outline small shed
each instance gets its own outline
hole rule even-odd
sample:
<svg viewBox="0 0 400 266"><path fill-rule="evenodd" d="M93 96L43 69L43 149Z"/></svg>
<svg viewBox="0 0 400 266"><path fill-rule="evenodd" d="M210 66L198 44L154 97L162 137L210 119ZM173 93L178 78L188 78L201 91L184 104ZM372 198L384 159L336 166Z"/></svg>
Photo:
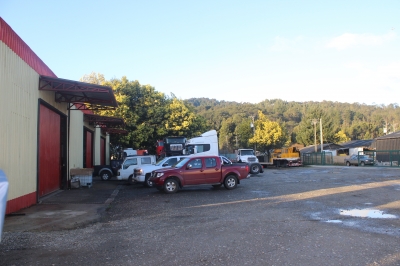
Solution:
<svg viewBox="0 0 400 266"><path fill-rule="evenodd" d="M368 151L373 150L372 145L374 143L374 139L369 139L367 140L353 140L343 143L339 144L344 147L343 148L343 149L338 150L338 155L349 155L358 154L359 151Z"/></svg>

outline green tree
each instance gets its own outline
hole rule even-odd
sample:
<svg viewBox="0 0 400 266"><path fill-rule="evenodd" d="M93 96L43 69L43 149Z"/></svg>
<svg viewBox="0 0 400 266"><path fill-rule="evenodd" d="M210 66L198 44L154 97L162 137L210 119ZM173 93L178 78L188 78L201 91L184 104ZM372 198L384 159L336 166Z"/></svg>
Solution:
<svg viewBox="0 0 400 266"><path fill-rule="evenodd" d="M142 85L137 81L130 81L125 76L120 79L105 80L103 75L94 73L82 77L82 81L108 86L112 88L119 106L114 110L99 111L95 113L100 115L118 117L123 119L125 123L125 129L129 133L126 135L119 135L113 134L109 137L112 145L120 147L131 147L135 149L147 149L154 153L155 145L157 140L169 135L195 136L207 131L206 122L200 115L194 113L192 106L188 106L182 101L173 96L168 98L164 93L158 92L151 85Z"/></svg>
<svg viewBox="0 0 400 266"><path fill-rule="evenodd" d="M235 143L236 148L250 148L249 138L250 140L253 136L253 130L250 125L251 123L250 119L248 117L247 119L243 119L243 120L235 129L235 142L237 137L237 146Z"/></svg>
<svg viewBox="0 0 400 266"><path fill-rule="evenodd" d="M336 133L340 130L339 125L338 117L335 112L326 113L321 108L315 107L308 111L296 129L296 138L297 142L302 144L306 146L314 144L314 124L311 122L315 119L317 120L316 127L317 140L317 144L320 143L320 124L322 121L322 132L324 142L329 143L335 142L336 138Z"/></svg>

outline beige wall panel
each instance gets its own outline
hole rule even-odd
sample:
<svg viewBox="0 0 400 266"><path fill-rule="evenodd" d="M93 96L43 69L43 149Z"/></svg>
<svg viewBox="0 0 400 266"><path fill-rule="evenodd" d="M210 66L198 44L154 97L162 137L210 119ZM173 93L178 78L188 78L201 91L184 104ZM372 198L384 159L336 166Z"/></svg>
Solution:
<svg viewBox="0 0 400 266"><path fill-rule="evenodd" d="M69 168L83 168L83 142L84 114L79 110L70 110L70 135L69 158Z"/></svg>
<svg viewBox="0 0 400 266"><path fill-rule="evenodd" d="M0 123L0 167L5 173L9 181L8 201L36 191L37 189L37 133L38 111L38 89L39 75L2 42L0 42Z"/></svg>
<svg viewBox="0 0 400 266"><path fill-rule="evenodd" d="M50 105L57 109L58 111L66 115L68 115L68 109L67 111L68 104L66 103L59 103L55 102L55 94L54 92L46 91L40 91L37 89L38 94L38 98L40 98Z"/></svg>
<svg viewBox="0 0 400 266"><path fill-rule="evenodd" d="M100 157L100 153L101 153L100 149L101 129L99 128L95 128L94 135L94 165L99 165L101 164Z"/></svg>
<svg viewBox="0 0 400 266"><path fill-rule="evenodd" d="M109 164L110 164L110 138L109 134L106 135L106 139L105 146L106 144L105 150L106 162L104 163Z"/></svg>

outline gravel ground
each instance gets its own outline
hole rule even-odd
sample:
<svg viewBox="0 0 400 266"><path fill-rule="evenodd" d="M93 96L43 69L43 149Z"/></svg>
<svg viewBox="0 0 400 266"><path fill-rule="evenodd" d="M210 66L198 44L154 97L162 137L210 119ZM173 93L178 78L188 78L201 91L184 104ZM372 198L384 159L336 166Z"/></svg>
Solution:
<svg viewBox="0 0 400 266"><path fill-rule="evenodd" d="M100 221L83 228L51 232L3 232L3 238L0 244L0 265L189 265L400 265L400 169L357 167L302 167L298 168L267 168L264 173L245 180L234 190L201 186L185 188L176 194L168 195L139 185L123 186Z"/></svg>

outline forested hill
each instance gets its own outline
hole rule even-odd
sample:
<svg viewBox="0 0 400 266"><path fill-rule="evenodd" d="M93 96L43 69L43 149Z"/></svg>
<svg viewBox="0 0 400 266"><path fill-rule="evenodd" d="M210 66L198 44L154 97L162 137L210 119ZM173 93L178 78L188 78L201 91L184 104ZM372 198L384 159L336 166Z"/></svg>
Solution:
<svg viewBox="0 0 400 266"><path fill-rule="evenodd" d="M278 122L285 127L291 137L291 143L297 142L306 145L313 144L314 140L314 128L313 119L318 119L317 130L319 133L319 119L322 119L324 142L335 142L340 143L348 140L365 139L369 139L384 135L384 127L389 132L394 132L399 130L400 126L400 110L399 106L395 104L378 106L355 103L344 103L327 101L319 102L289 102L278 99L268 100L263 101L257 104L222 101L206 98L193 98L183 101L189 104L193 105L194 111L205 118L208 122L210 128L215 129L229 142L236 142L240 127L251 124L253 117L256 121L259 109L269 120Z"/></svg>

